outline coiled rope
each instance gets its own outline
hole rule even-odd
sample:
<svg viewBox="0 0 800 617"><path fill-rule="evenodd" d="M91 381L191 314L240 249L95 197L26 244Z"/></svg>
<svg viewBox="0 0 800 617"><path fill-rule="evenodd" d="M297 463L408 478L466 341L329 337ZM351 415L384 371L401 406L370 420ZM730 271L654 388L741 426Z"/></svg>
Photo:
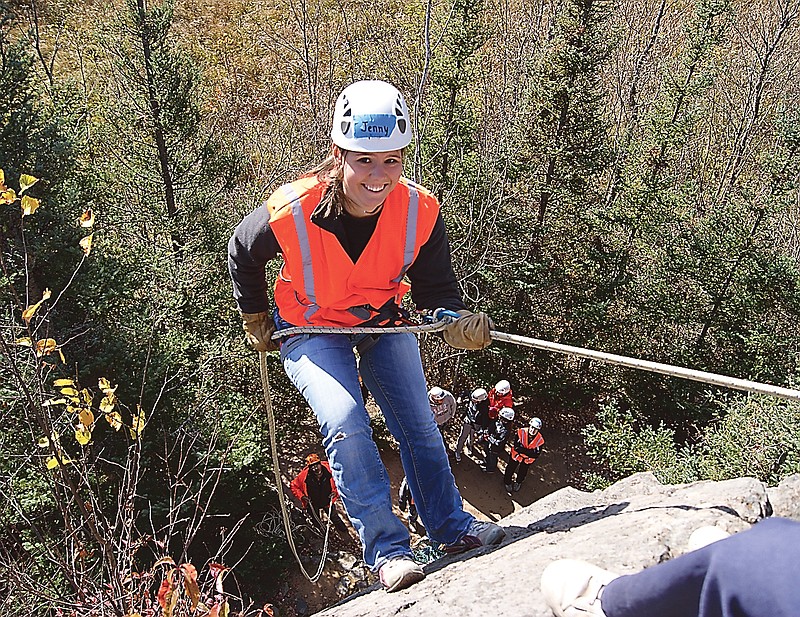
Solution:
<svg viewBox="0 0 800 617"><path fill-rule="evenodd" d="M800 402L800 391L792 389L718 374L644 360L512 334L491 330L490 335L492 340L595 360L607 363L744 391L772 396ZM296 550L285 502L278 456L274 417L272 407L266 361L266 352L260 352L260 358L262 383L268 419L275 480L280 499L285 531L290 547L303 573L312 583L317 581L321 575L327 553L330 525L330 512L333 502L329 505L328 519L322 556L316 573L312 576L307 573ZM386 334L402 332L421 333L433 333L443 329L459 316L454 313L440 309L432 313L435 321L427 324L386 327L341 327L313 326L291 327L276 332L272 335L273 340L300 334Z"/></svg>

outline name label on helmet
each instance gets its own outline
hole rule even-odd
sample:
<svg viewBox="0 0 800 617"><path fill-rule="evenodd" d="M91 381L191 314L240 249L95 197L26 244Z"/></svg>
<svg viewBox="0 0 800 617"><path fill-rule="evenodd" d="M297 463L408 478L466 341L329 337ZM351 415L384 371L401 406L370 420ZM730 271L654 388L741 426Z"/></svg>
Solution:
<svg viewBox="0 0 800 617"><path fill-rule="evenodd" d="M396 117L390 114L364 114L366 115L354 116L354 138L382 138L389 137L392 133L396 125Z"/></svg>

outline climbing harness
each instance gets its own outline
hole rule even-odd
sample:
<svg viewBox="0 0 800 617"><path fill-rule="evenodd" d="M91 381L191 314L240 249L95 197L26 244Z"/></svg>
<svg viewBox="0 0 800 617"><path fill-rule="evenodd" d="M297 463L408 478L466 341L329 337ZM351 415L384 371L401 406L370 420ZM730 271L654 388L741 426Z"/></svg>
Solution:
<svg viewBox="0 0 800 617"><path fill-rule="evenodd" d="M788 388L702 371L634 358L517 335L491 330L490 335L492 340L590 359L612 364L759 394L764 394L800 402L800 391ZM304 334L354 334L427 333L439 332L460 317L457 313L444 309L437 309L427 316L428 323L385 327L357 326L351 327L311 326L290 327L277 331L272 336L273 340ZM281 501L287 539L304 575L312 582L318 580L323 568L327 552L328 534L330 527L330 510L321 562L313 578L307 574L296 551L284 501L275 434L275 430L266 364L266 352L261 352L261 374L268 419L276 483Z"/></svg>

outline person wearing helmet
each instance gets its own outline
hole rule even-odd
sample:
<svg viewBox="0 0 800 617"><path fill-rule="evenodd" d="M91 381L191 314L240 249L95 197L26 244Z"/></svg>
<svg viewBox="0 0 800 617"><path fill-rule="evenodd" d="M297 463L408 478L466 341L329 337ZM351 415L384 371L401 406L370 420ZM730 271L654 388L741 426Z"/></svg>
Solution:
<svg viewBox="0 0 800 617"><path fill-rule="evenodd" d="M463 450L466 444L469 453L472 454L474 445L482 428L488 425L488 411L489 407L487 390L479 387L473 390L464 411L463 421L457 443L455 453L455 461L460 463Z"/></svg>
<svg viewBox="0 0 800 617"><path fill-rule="evenodd" d="M497 418L499 410L505 407L513 408L513 402L511 384L504 379L499 381L488 393L489 403L489 417L493 420Z"/></svg>
<svg viewBox="0 0 800 617"><path fill-rule="evenodd" d="M509 407L504 407L499 410L497 419L490 423L487 439L488 443L486 460L484 465L481 470L488 473L494 473L497 469L497 462L500 455L505 452L505 446L509 436L512 432L515 413L513 409Z"/></svg>
<svg viewBox="0 0 800 617"><path fill-rule="evenodd" d="M301 504L313 522L319 529L323 529L323 512L326 516L330 510L330 520L337 530L346 535L347 531L346 526L339 516L334 504L338 498L338 494L328 461L322 461L317 454L311 453L306 458L306 465L290 484L291 491Z"/></svg>
<svg viewBox="0 0 800 617"><path fill-rule="evenodd" d="M483 313L472 313L464 306L451 262L448 240L438 201L429 191L402 176L405 149L412 140L411 121L404 96L391 84L376 80L355 82L344 89L335 102L330 154L313 170L279 189L237 226L228 245L228 264L247 342L257 351L277 350L272 332L292 326L342 327L404 323L402 300L408 290L418 310L449 309L461 315L441 331L445 342L458 349L482 349L490 344L490 319ZM286 373L314 410L337 489L362 542L364 563L377 572L388 591L399 590L425 577L421 568L413 561L408 530L392 511L391 487L377 448L359 386L359 372L399 444L400 455L417 509L431 540L462 549L499 542L505 534L497 525L480 522L463 509L444 446L430 410L417 339L411 332L394 332L378 336L329 333L307 333L281 339L280 356ZM282 261L273 289L274 311L270 306L265 278L266 263L279 255ZM358 347L360 363L357 367L354 347Z"/></svg>
<svg viewBox="0 0 800 617"><path fill-rule="evenodd" d="M404 475L399 490L399 508L405 515L409 526L415 530L421 526L421 522L408 484L408 480Z"/></svg>
<svg viewBox="0 0 800 617"><path fill-rule="evenodd" d="M544 444L544 439L540 431L543 422L537 417L532 417L527 428L518 428L512 444L508 464L505 471L504 478L505 489L509 494L519 491L526 477L529 467L538 457Z"/></svg>
<svg viewBox="0 0 800 617"><path fill-rule="evenodd" d="M455 415L457 408L457 404L455 398L452 393L437 386L433 386L428 393L430 407L437 426L442 434L446 426Z"/></svg>

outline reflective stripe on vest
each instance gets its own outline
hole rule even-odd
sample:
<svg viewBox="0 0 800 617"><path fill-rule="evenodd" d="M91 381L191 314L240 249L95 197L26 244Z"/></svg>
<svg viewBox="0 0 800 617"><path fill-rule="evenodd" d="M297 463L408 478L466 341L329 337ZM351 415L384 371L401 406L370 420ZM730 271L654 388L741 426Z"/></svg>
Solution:
<svg viewBox="0 0 800 617"><path fill-rule="evenodd" d="M302 258L302 264L304 287L304 292L306 296L312 303L304 315L308 321L318 309L315 292L311 250L305 218L303 213L302 206L299 196L292 185L288 184L281 187L283 191L287 196L290 201L290 205L297 235Z"/></svg>
<svg viewBox="0 0 800 617"><path fill-rule="evenodd" d="M419 210L419 195L416 185L409 181L407 185L409 192L409 202L406 229L404 260L404 265L398 276L391 280L396 283L402 279L413 262L416 245L416 235Z"/></svg>
<svg viewBox="0 0 800 617"><path fill-rule="evenodd" d="M357 260L353 262L333 233L312 223L309 217L325 193L326 185L311 177L305 177L281 187L266 201L270 212L270 225L281 247L284 263L275 284L275 302L283 319L295 325L316 325L349 326L364 323L389 301L399 304L410 285L404 278L423 245L427 242L439 216L439 204L435 197L423 188L413 184L404 178L388 196L372 237Z"/></svg>
<svg viewBox="0 0 800 617"><path fill-rule="evenodd" d="M527 429L520 428L517 432L517 436L523 447L530 449L540 447L544 444L544 439L539 431L537 432L535 437L530 441L530 435ZM528 464L530 464L535 461L535 458L527 456L516 451L512 444L511 452L511 456L514 460Z"/></svg>

